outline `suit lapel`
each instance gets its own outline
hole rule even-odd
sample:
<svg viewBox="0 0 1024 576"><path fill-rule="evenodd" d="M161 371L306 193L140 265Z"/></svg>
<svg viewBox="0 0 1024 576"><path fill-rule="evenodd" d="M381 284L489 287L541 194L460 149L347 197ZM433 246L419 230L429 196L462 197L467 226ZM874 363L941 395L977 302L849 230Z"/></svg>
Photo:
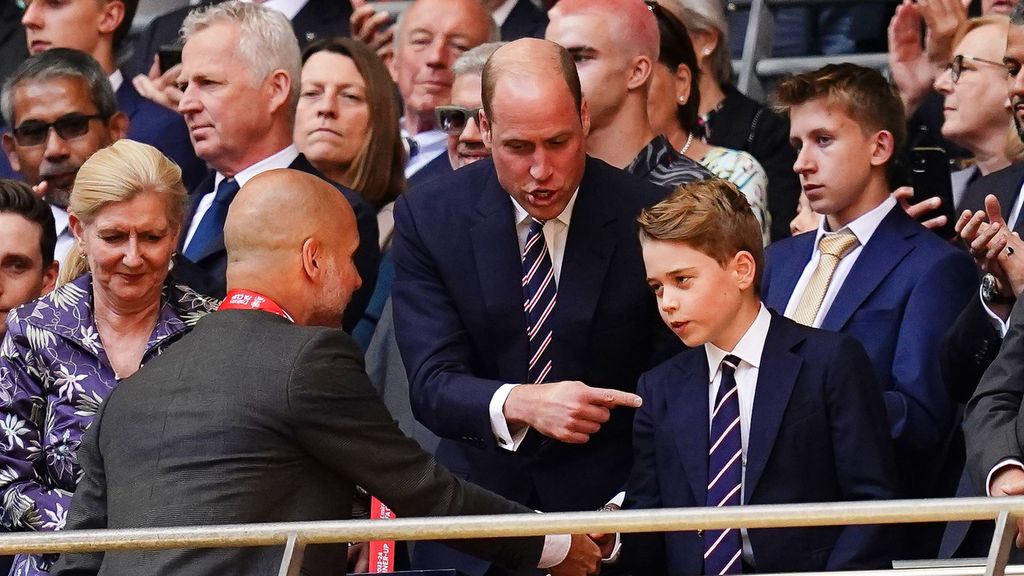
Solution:
<svg viewBox="0 0 1024 576"><path fill-rule="evenodd" d="M822 329L840 331L859 307L913 248L912 244L905 240L924 230L907 216L900 207L894 206L882 221L860 254L838 292L821 325Z"/></svg>
<svg viewBox="0 0 1024 576"><path fill-rule="evenodd" d="M497 323L512 324L505 326L494 326L494 333L519 334L514 345L517 350L521 349L521 362L516 363L522 373L521 381L525 381L528 349L526 333L526 317L523 311L522 266L518 245L514 211L510 197L500 186L492 167L487 177L487 182L476 206L478 218L469 231L482 297L489 317ZM508 310L518 310L520 314L509 314Z"/></svg>
<svg viewBox="0 0 1024 576"><path fill-rule="evenodd" d="M125 114L130 119L135 117L138 106L138 100L141 96L137 93L127 77L122 80L121 85L116 92L116 98L119 110Z"/></svg>
<svg viewBox="0 0 1024 576"><path fill-rule="evenodd" d="M701 351L680 355L675 361L675 381L663 384L669 389L665 391L667 410L673 424L674 437L684 470L696 503L701 506L706 500L708 477L708 459L710 426L709 407L709 387L710 379L706 354L701 346Z"/></svg>
<svg viewBox="0 0 1024 576"><path fill-rule="evenodd" d="M587 332L594 316L604 281L616 244L622 235L612 229L620 216L608 209L615 204L606 200L606 194L617 193L606 190L597 182L600 177L597 165L588 158L586 172L580 186L574 206L563 256L558 289L557 304L554 311L552 328L555 335L555 377L561 372L569 374L580 373L583 367L568 365L575 359L586 358Z"/></svg>
<svg viewBox="0 0 1024 576"><path fill-rule="evenodd" d="M776 269L772 272L772 282L766 295L765 302L770 308L780 313L784 313L790 298L803 271L812 255L816 233L812 231L798 236L790 240L792 247L790 254L775 254L773 261Z"/></svg>
<svg viewBox="0 0 1024 576"><path fill-rule="evenodd" d="M748 439L747 461L744 491L744 504L749 503L768 461L802 364L802 359L792 352L792 348L803 339L790 331L790 321L773 313L759 368Z"/></svg>
<svg viewBox="0 0 1024 576"><path fill-rule="evenodd" d="M189 194L187 215L182 225L178 245L179 252L183 252L187 235L192 225L198 205L205 194L213 191L216 171L210 170L202 182Z"/></svg>

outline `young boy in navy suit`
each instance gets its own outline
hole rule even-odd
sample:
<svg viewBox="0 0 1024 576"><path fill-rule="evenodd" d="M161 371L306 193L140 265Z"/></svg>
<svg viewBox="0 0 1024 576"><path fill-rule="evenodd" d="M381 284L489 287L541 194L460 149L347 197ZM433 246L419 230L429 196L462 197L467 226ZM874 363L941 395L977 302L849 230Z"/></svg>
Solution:
<svg viewBox="0 0 1024 576"><path fill-rule="evenodd" d="M767 251L762 295L767 306L802 324L854 336L865 348L884 399L899 475L898 496L904 498L953 496L963 463L962 445L956 450L956 407L940 368L941 344L944 336L979 285L977 271L970 257L908 217L892 195L895 151L903 148L905 121L898 93L878 71L850 64L838 64L788 78L777 85L775 108L790 118L790 140L798 154L794 167L812 209L824 217L816 230L775 243ZM935 558L941 533L935 525L912 526L898 552L901 558Z"/></svg>
<svg viewBox="0 0 1024 576"><path fill-rule="evenodd" d="M641 376L637 393L644 398L634 423L634 461L624 507L633 509L891 499L894 493L895 474L882 397L869 369L865 350L851 337L805 327L772 312L759 299L763 247L758 224L744 196L724 180L683 185L665 201L640 213L640 235L648 281L655 293L663 320L689 349ZM837 526L787 529L716 530L623 536L622 557L638 575L685 575L889 568L891 558L882 526Z"/></svg>

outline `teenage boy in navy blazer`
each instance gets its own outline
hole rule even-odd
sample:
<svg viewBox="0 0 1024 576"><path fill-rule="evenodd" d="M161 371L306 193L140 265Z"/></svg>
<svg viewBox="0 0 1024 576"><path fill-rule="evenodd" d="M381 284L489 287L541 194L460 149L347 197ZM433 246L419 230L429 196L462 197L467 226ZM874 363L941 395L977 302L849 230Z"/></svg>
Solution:
<svg viewBox="0 0 1024 576"><path fill-rule="evenodd" d="M758 297L763 253L760 229L745 197L726 181L714 180L680 186L668 199L640 213L640 236L648 281L657 298L662 319L689 349L641 376L637 392L644 399L634 422L634 461L623 507L635 509L891 499L895 493L896 477L883 400L862 346L852 337L803 326L769 310ZM836 526L812 528L729 530L626 535L621 553L636 575L673 575L840 570L890 567L888 528L877 526Z"/></svg>

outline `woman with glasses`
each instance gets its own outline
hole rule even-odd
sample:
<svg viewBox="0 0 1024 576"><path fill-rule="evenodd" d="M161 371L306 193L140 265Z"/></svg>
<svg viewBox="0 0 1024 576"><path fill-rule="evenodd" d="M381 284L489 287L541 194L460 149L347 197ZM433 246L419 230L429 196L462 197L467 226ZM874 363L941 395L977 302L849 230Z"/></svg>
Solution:
<svg viewBox="0 0 1024 576"><path fill-rule="evenodd" d="M49 531L63 529L80 472L76 449L101 404L121 380L134 374L142 365L188 332L197 321L217 306L217 301L200 295L186 287L168 282L168 273L184 215L186 198L180 169L152 146L124 139L93 154L79 169L69 200L70 224L76 241L61 268L59 286L53 292L9 313L7 334L0 349L0 466L0 522L7 531ZM56 555L19 555L11 572L21 576L47 574Z"/></svg>
<svg viewBox="0 0 1024 576"><path fill-rule="evenodd" d="M770 243L771 216L768 209L767 187L768 179L764 169L750 153L709 144L701 138L698 114L701 104L700 80L701 76L694 47L684 26L674 15L657 4L649 4L657 19L660 36L659 60L653 68L648 99L648 113L652 127L658 133L664 135L680 153L700 163L718 177L731 181L747 198L761 225L764 244Z"/></svg>
<svg viewBox="0 0 1024 576"><path fill-rule="evenodd" d="M990 15L968 20L960 26L953 40L953 56L945 70L935 78L934 87L943 97L943 120L941 132L945 138L968 150L974 158L967 167L952 173L954 200L958 209L966 186L978 177L1004 168L1022 157L1022 144L1012 127L1012 112L1005 107L1007 95L1007 71L1002 63L1009 23L1005 15Z"/></svg>
<svg viewBox="0 0 1024 576"><path fill-rule="evenodd" d="M293 137L297 147L316 168L331 180L357 191L378 211L379 240L382 251L389 245L393 230L391 204L406 187L404 173L405 151L399 128L399 112L393 82L384 64L370 48L350 38L333 37L311 43L303 52L300 91Z"/></svg>

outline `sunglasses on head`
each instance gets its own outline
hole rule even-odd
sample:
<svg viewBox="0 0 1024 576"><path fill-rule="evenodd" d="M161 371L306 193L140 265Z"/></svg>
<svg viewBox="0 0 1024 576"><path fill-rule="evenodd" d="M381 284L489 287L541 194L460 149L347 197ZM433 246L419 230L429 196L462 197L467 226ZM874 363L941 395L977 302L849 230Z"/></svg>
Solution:
<svg viewBox="0 0 1024 576"><path fill-rule="evenodd" d="M471 108L466 108L458 106L448 105L446 106L437 106L435 110L435 115L439 129L449 134L456 135L461 134L467 124L469 119L478 120L481 107Z"/></svg>
<svg viewBox="0 0 1024 576"><path fill-rule="evenodd" d="M24 147L37 146L42 144L47 140L51 126L60 138L67 140L85 135L89 130L89 122L95 119L103 119L103 115L97 114L88 115L78 114L70 114L50 123L33 120L26 121L13 129L12 133L17 144Z"/></svg>

